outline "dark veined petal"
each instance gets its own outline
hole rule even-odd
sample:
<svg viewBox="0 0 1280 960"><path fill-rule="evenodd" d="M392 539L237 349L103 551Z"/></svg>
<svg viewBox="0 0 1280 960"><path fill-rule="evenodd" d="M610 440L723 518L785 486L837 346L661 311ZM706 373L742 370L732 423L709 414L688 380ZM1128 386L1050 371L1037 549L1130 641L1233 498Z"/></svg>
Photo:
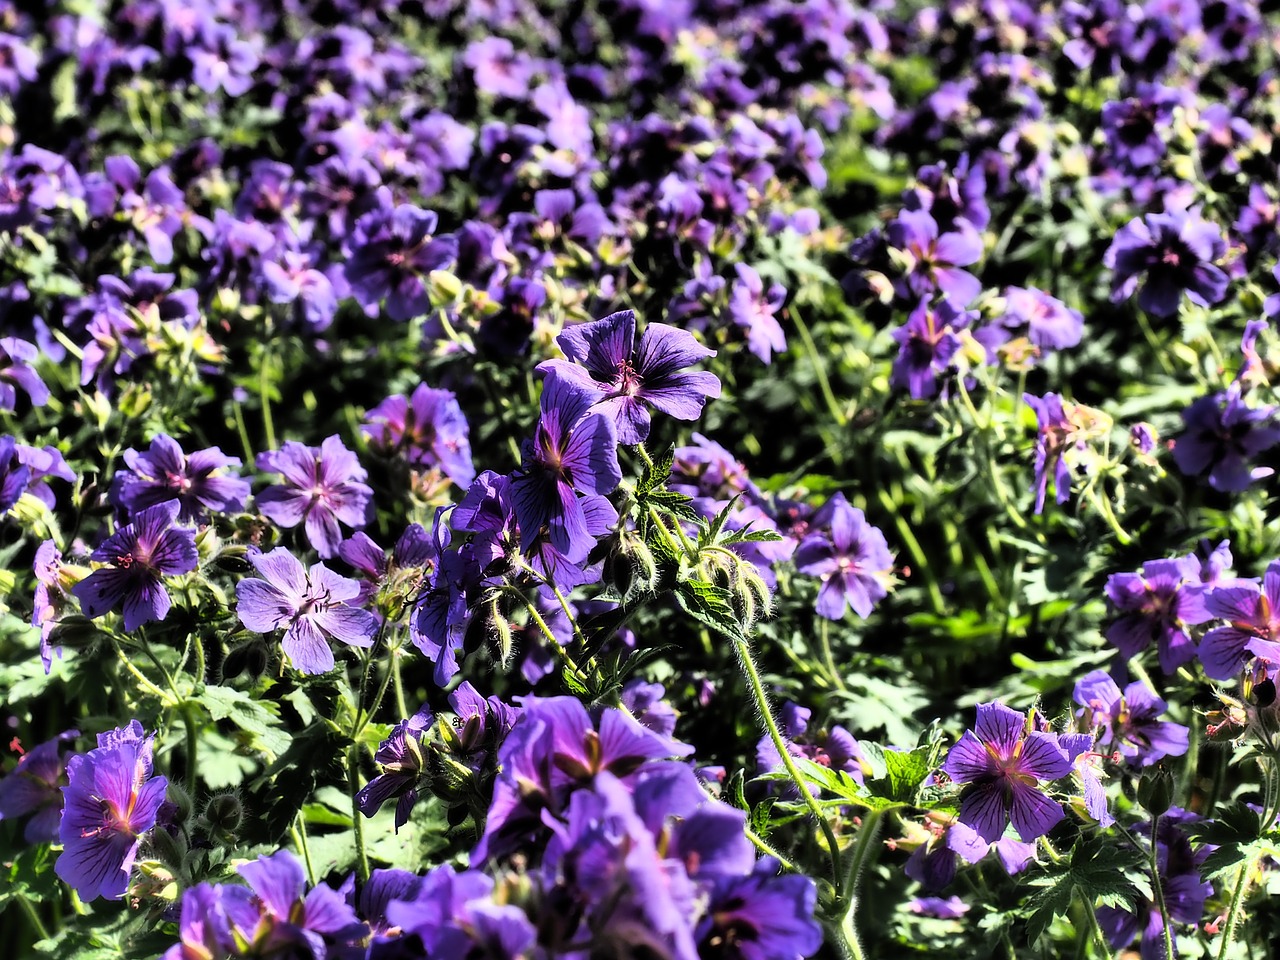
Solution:
<svg viewBox="0 0 1280 960"><path fill-rule="evenodd" d="M1026 716L996 701L978 705L974 731L981 741L995 749L1000 757L1009 758L1025 730Z"/></svg>
<svg viewBox="0 0 1280 960"><path fill-rule="evenodd" d="M335 662L333 654L323 635L314 623L308 618L299 618L289 628L282 641L283 650L298 671L305 674L315 674L326 673L334 667Z"/></svg>
<svg viewBox="0 0 1280 960"><path fill-rule="evenodd" d="M598 414L589 414L576 424L564 448L561 462L563 472L575 489L583 493L605 495L611 493L623 478L617 456L618 440L615 426L611 418Z"/></svg>
<svg viewBox="0 0 1280 960"><path fill-rule="evenodd" d="M267 633L292 621L297 613L296 603L267 581L249 578L236 583L237 616L246 628L257 633Z"/></svg>
<svg viewBox="0 0 1280 960"><path fill-rule="evenodd" d="M277 547L268 553L250 555L249 560L261 576L280 592L281 596L296 605L306 597L308 590L306 572L302 563L284 547Z"/></svg>
<svg viewBox="0 0 1280 960"><path fill-rule="evenodd" d="M1062 820L1065 816L1062 806L1031 786L1014 780L1009 782L1010 797L1009 816L1015 829L1024 841L1032 841L1048 832Z"/></svg>
<svg viewBox="0 0 1280 960"><path fill-rule="evenodd" d="M376 616L368 611L349 606L344 603L329 608L316 611L309 615L320 629L341 641L357 647L367 647L372 645L373 639L379 628L379 622Z"/></svg>
<svg viewBox="0 0 1280 960"><path fill-rule="evenodd" d="M171 606L171 599L165 588L158 578L146 577L137 577L131 582L129 592L125 595L123 607L123 623L126 631L133 631L147 622L164 620Z"/></svg>
<svg viewBox="0 0 1280 960"><path fill-rule="evenodd" d="M966 783L997 773L995 762L982 742L970 731L965 731L961 738L950 750L942 768L952 781L959 783Z"/></svg>
<svg viewBox="0 0 1280 960"><path fill-rule="evenodd" d="M1029 774L1043 780L1053 780L1068 776L1071 772L1072 766L1053 735L1039 732L1031 732L1023 743L1017 764L1018 772Z"/></svg>
<svg viewBox="0 0 1280 960"><path fill-rule="evenodd" d="M1004 790L999 782L994 782L975 785L969 788L962 800L959 819L970 826L987 842L994 842L1000 838L1009 822L1009 817L1005 802Z"/></svg>
<svg viewBox="0 0 1280 960"><path fill-rule="evenodd" d="M617 376L620 364L630 362L632 358L636 323L634 311L623 310L596 321L565 328L557 339L557 343L569 359L583 365L598 380L609 383Z"/></svg>

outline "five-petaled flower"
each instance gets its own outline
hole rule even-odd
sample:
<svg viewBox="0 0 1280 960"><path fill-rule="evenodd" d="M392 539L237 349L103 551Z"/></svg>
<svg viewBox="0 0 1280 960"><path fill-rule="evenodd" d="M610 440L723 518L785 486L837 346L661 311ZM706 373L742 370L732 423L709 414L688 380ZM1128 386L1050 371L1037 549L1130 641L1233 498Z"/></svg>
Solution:
<svg viewBox="0 0 1280 960"><path fill-rule="evenodd" d="M355 455L344 446L340 438L335 435L325 439L318 449L295 441L286 441L280 450L260 453L255 460L259 469L281 473L285 482L262 491L256 498L258 509L271 520L285 528L303 524L308 540L322 558L327 559L336 555L342 539L339 521L357 529L364 527L373 491L363 482L367 475Z"/></svg>
<svg viewBox="0 0 1280 960"><path fill-rule="evenodd" d="M1056 780L1071 775L1073 766L1052 734L1036 731L1028 732L1026 716L996 701L978 705L975 729L964 733L960 741L950 751L942 769L954 782L969 785L962 795L959 819L970 826L987 842L996 842L1011 822L1023 841L1031 841L1045 834L1065 817L1062 806L1043 793L1039 782Z"/></svg>

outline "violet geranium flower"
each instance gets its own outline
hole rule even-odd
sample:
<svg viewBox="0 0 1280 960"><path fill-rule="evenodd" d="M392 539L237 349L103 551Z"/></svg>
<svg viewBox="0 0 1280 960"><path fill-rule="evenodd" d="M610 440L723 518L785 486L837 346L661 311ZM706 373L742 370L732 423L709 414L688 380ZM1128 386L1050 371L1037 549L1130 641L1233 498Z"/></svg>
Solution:
<svg viewBox="0 0 1280 960"><path fill-rule="evenodd" d="M1190 553L1182 558L1153 560L1144 564L1140 573L1120 573L1109 576L1104 592L1120 616L1105 630L1105 637L1117 647L1124 657L1132 658L1155 642L1161 668L1168 675L1195 657L1196 649L1186 627L1209 620L1201 579L1200 560Z"/></svg>
<svg viewBox="0 0 1280 960"><path fill-rule="evenodd" d="M521 536L521 550L531 552L544 528L550 544L573 564L586 558L594 542L589 530L587 514L577 492L600 497L614 491L622 477L617 457L617 436L612 419L590 409L599 394L572 380L565 379L552 369L545 380L541 403L541 416L534 439L524 441L522 465L511 481L510 491Z"/></svg>
<svg viewBox="0 0 1280 960"><path fill-rule="evenodd" d="M0 409L15 410L18 386L28 395L33 406L43 406L48 400L51 392L31 365L39 356L39 350L33 343L14 337L0 338Z"/></svg>
<svg viewBox="0 0 1280 960"><path fill-rule="evenodd" d="M90 560L111 565L97 569L70 590L78 600L85 615L93 620L118 607L122 608L125 630L131 632L147 622L164 620L171 606L171 600L163 584L163 576L193 572L199 563L194 529L172 526L180 511L179 500L170 500L139 511L129 523L92 552Z"/></svg>
<svg viewBox="0 0 1280 960"><path fill-rule="evenodd" d="M893 558L882 532L867 522L862 510L852 507L841 493L836 493L814 520L820 525L824 515L829 518L830 532L815 532L807 536L797 549L794 558L798 571L823 579L817 601L817 612L827 619L840 620L850 605L861 618L868 618L876 602L885 597L892 583Z"/></svg>
<svg viewBox="0 0 1280 960"><path fill-rule="evenodd" d="M936 292L944 293L957 307L965 307L981 292L982 284L973 274L960 268L977 263L983 254L983 240L975 228L963 219L954 222L951 232L940 233L939 225L926 210L904 210L887 228L888 245L897 251L905 273L902 295L928 299Z"/></svg>
<svg viewBox="0 0 1280 960"><path fill-rule="evenodd" d="M256 497L258 509L271 520L283 527L292 527L303 524L309 541L323 560L335 556L342 539L339 521L357 529L365 525L373 491L363 481L368 477L354 453L346 448L339 437L335 435L324 440L318 449L295 441L286 441L280 450L260 453L256 459L257 468L282 474L286 482L268 488Z"/></svg>
<svg viewBox="0 0 1280 960"><path fill-rule="evenodd" d="M1226 254L1226 242L1218 226L1203 219L1195 212L1175 211L1133 219L1118 231L1104 256L1104 264L1114 271L1111 298L1115 303L1128 299L1142 282L1137 305L1157 317L1169 317L1176 313L1183 293L1195 304L1206 307L1222 300L1229 282L1227 274L1213 262Z"/></svg>
<svg viewBox="0 0 1280 960"><path fill-rule="evenodd" d="M189 522L204 519L206 512L233 513L242 510L250 491L249 483L237 476L222 475L222 470L241 466L239 458L225 456L218 447L198 451L187 456L175 439L160 433L152 441L148 451L125 450L124 459L129 469L116 473L111 490L112 502L125 507L132 513L161 502L176 498L180 506L178 521Z"/></svg>
<svg viewBox="0 0 1280 960"><path fill-rule="evenodd" d="M154 826L169 783L164 776L152 776L152 742L136 719L127 726L99 735L97 748L85 754L71 757L67 765L68 785L63 787L64 807L58 833L64 848L55 865L56 874L75 889L83 901L99 898L119 899L128 887L130 873L143 835Z"/></svg>
<svg viewBox="0 0 1280 960"><path fill-rule="evenodd" d="M1215 680L1233 679L1240 671L1251 653L1276 663L1276 653L1280 653L1280 591L1280 561L1273 561L1266 569L1261 586L1255 581L1238 579L1205 592L1204 605L1209 616L1227 621L1224 625L1209 630L1203 637L1198 651L1206 676Z"/></svg>
<svg viewBox="0 0 1280 960"><path fill-rule="evenodd" d="M269 553L250 556L250 561L264 579L248 578L236 583L237 615L247 629L264 634L282 627L286 630L282 643L285 654L299 671L305 674L323 673L333 668L335 660L326 638L330 636L353 646L369 647L379 628L379 621L372 613L350 606L346 601L356 598L361 592L360 582L337 575L320 563L313 565L308 573L298 560L284 548L277 548Z"/></svg>
<svg viewBox="0 0 1280 960"><path fill-rule="evenodd" d="M1188 727L1175 723L1156 719L1167 709L1167 704L1139 681L1128 684L1123 691L1104 670L1095 670L1078 681L1073 692L1073 699L1084 708L1081 713L1087 715L1090 724L1100 724L1104 727L1098 745L1111 747L1132 764L1147 766L1169 756L1181 756L1187 752L1189 739Z"/></svg>
<svg viewBox="0 0 1280 960"><path fill-rule="evenodd" d="M78 730L68 730L24 753L15 768L0 780L0 820L11 820L30 815L24 830L24 838L29 844L57 841L64 798L59 787L65 782L62 750L65 744L79 736Z"/></svg>
<svg viewBox="0 0 1280 960"><path fill-rule="evenodd" d="M400 721L380 744L374 758L384 771L374 778L360 790L356 797L356 802L364 817L373 817L389 799L398 798L395 813L395 832L406 823L417 798L416 787L425 763L423 741L436 720L429 706L424 704L413 716Z"/></svg>
<svg viewBox="0 0 1280 960"><path fill-rule="evenodd" d="M1065 817L1062 807L1042 792L1037 782L1055 780L1071 775L1073 768L1053 735L1037 731L1027 733L1026 716L996 701L978 705L974 731L966 731L961 739L950 751L942 769L954 782L969 785L962 796L959 819L970 826L987 842L996 842L1011 822L1023 841L1031 841L1045 834Z"/></svg>
<svg viewBox="0 0 1280 960"><path fill-rule="evenodd" d="M715 355L715 351L700 345L689 332L661 323L648 323L637 347L635 340L636 317L632 310L624 310L593 322L566 328L556 340L570 362L551 359L538 367L543 371L555 370L564 377L601 393L594 407L613 419L620 444L641 444L649 434L651 420L646 404L680 420L696 420L708 400L720 396L720 379L708 371L682 372L686 367Z"/></svg>
<svg viewBox="0 0 1280 960"><path fill-rule="evenodd" d="M468 423L453 392L429 387L424 383L417 386L410 397L395 395L388 397L365 415L365 424L361 428L372 447L389 452L401 452L411 465L428 467L437 466L456 484L467 487L475 477L471 455Z"/></svg>
<svg viewBox="0 0 1280 960"><path fill-rule="evenodd" d="M1225 391L1196 400L1182 412L1185 429L1174 445L1173 457L1182 473L1189 476L1207 475L1209 486L1223 492L1240 492L1253 482L1271 476L1274 470L1264 467L1250 467L1249 462L1266 450L1280 443L1280 426L1276 426L1274 406L1250 407L1243 398L1238 383L1234 383Z"/></svg>

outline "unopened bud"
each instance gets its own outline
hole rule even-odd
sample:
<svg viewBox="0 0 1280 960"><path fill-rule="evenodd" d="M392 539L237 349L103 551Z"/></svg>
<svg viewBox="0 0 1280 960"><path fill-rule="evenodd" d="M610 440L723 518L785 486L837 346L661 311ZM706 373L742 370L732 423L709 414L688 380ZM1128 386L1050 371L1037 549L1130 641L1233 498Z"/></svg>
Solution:
<svg viewBox="0 0 1280 960"><path fill-rule="evenodd" d="M211 798L205 808L203 818L213 834L225 837L233 836L243 823L244 813L243 805L236 795L224 792Z"/></svg>
<svg viewBox="0 0 1280 960"><path fill-rule="evenodd" d="M1172 805L1174 782L1171 772L1162 767L1144 771L1138 783L1137 792L1138 801L1146 810L1155 816L1163 815Z"/></svg>

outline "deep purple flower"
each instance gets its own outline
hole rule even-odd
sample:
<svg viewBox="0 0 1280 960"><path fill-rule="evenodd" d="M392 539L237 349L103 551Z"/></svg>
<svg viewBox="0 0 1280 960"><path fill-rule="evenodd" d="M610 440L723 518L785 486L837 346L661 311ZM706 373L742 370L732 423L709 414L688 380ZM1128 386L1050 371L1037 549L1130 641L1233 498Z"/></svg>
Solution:
<svg viewBox="0 0 1280 960"><path fill-rule="evenodd" d="M353 646L370 647L379 628L376 615L345 603L359 596L361 586L357 581L342 577L317 562L308 572L298 559L281 546L267 554L251 554L249 560L264 579L247 578L236 583L237 615L246 628L264 634L283 627L286 631L282 641L284 652L299 671L305 674L323 673L333 668L335 660L326 638L331 637Z"/></svg>
<svg viewBox="0 0 1280 960"><path fill-rule="evenodd" d="M359 922L353 909L339 892L321 883L306 893L306 877L299 859L288 851L281 850L268 856L240 865L237 872L247 881L253 893L231 885L222 887L222 904L236 939L248 945L247 955L260 957L275 956L313 957L319 960L330 955L327 942L341 942L367 934L367 927Z"/></svg>
<svg viewBox="0 0 1280 960"><path fill-rule="evenodd" d="M664 699L665 687L659 683L650 683L638 677L630 680L624 685L619 695L620 703L628 709L640 724L664 736L673 736L678 716L677 711Z"/></svg>
<svg viewBox="0 0 1280 960"><path fill-rule="evenodd" d="M888 227L887 234L889 245L899 252L905 274L905 289L899 292L905 299L927 298L940 291L960 308L967 306L982 289L981 282L971 273L961 268L980 261L983 251L983 241L975 228L963 219L954 221L951 232L940 234L938 224L930 214L923 210L904 210Z"/></svg>
<svg viewBox="0 0 1280 960"><path fill-rule="evenodd" d="M951 750L942 768L954 782L969 785L963 794L959 819L970 826L986 841L994 842L1002 836L1010 822L1024 841L1031 841L1045 834L1064 818L1062 806L1042 793L1038 782L1060 779L1071 774L1072 766L1053 735L1037 731L1027 732L1026 716L996 701L978 705L975 731L966 731L961 739Z"/></svg>
<svg viewBox="0 0 1280 960"><path fill-rule="evenodd" d="M716 884L705 914L697 929L700 956L720 955L738 960L800 960L816 953L823 943L822 928L813 916L817 892L812 879L799 875L778 875L776 861L766 858L761 860L750 875L724 879Z"/></svg>
<svg viewBox="0 0 1280 960"><path fill-rule="evenodd" d="M797 548L794 558L798 571L823 579L817 601L817 612L828 619L840 620L849 606L862 618L868 618L876 602L884 598L893 582L893 556L881 531L867 523L862 510L851 506L841 493L836 493L815 519L815 526L829 520L829 532L811 532Z"/></svg>
<svg viewBox="0 0 1280 960"><path fill-rule="evenodd" d="M1105 589L1106 596L1120 616L1104 631L1107 639L1116 646L1124 657L1132 658L1155 642L1162 671L1169 675L1196 656L1195 646L1187 630L1188 626L1205 622L1211 617L1206 610L1200 576L1200 562L1193 554L1181 558L1154 560L1144 563L1141 573L1120 573L1109 576Z"/></svg>
<svg viewBox="0 0 1280 960"><path fill-rule="evenodd" d="M385 300L386 315L396 321L406 321L426 314L431 307L425 279L430 272L446 268L457 258L458 240L453 235L435 236L438 220L435 213L402 203L391 211L375 210L360 218L355 229L359 240L354 255L346 262L345 275L358 302L367 309L374 309Z"/></svg>
<svg viewBox="0 0 1280 960"><path fill-rule="evenodd" d="M311 333L321 333L329 328L336 314L339 296L329 275L317 268L310 256L283 249L279 254L279 260L265 260L261 265L261 272L268 299L275 304L297 304L297 312Z"/></svg>
<svg viewBox="0 0 1280 960"><path fill-rule="evenodd" d="M1033 288L1007 287L1004 292L1005 312L997 322L1007 334L1024 336L1043 353L1052 350L1061 350L1077 346L1082 339L1084 328L1082 313L1068 307L1061 301L1038 289Z"/></svg>
<svg viewBox="0 0 1280 960"><path fill-rule="evenodd" d="M810 709L788 700L782 704L779 712L780 726L790 754L848 774L859 783L863 783L864 775L861 764L862 752L856 739L842 726L836 725L827 730L809 732ZM762 774L778 772L783 769L782 759L771 737L766 734L756 744L756 767ZM796 799L798 794L794 785L783 781L774 784L785 798Z"/></svg>
<svg viewBox="0 0 1280 960"><path fill-rule="evenodd" d="M156 504L176 498L180 506L178 521L187 523L204 519L208 510L217 513L233 513L242 510L250 491L250 484L238 476L223 475L223 469L240 467L239 458L225 456L217 446L185 455L177 442L165 434L159 434L153 438L148 451L125 450L123 457L129 469L117 472L111 487L111 501L129 510L131 514Z"/></svg>
<svg viewBox="0 0 1280 960"><path fill-rule="evenodd" d="M1280 561L1273 561L1266 569L1261 585L1255 581L1237 580L1213 587L1205 592L1204 605L1208 614L1227 623L1209 630L1201 640L1199 654L1206 676L1215 680L1227 680L1235 678L1252 653L1274 662L1273 654L1280 649Z"/></svg>
<svg viewBox="0 0 1280 960"><path fill-rule="evenodd" d="M1089 727L1100 724L1103 729L1098 742L1100 747L1111 747L1133 764L1147 766L1169 756L1181 756L1187 752L1189 732L1186 726L1157 718L1167 710L1167 704L1139 681L1128 684L1122 692L1114 680L1103 670L1096 670L1077 681L1073 693L1074 700L1084 708L1081 713Z"/></svg>
<svg viewBox="0 0 1280 960"><path fill-rule="evenodd" d="M99 735L97 749L70 758L67 765L68 783L63 789L64 807L58 833L64 848L55 865L56 874L75 889L82 900L118 899L124 894L143 834L154 826L169 783L164 776L152 776L152 737L146 736L140 723L135 719L127 726Z"/></svg>
<svg viewBox="0 0 1280 960"><path fill-rule="evenodd" d="M736 325L745 329L748 349L764 363L770 363L772 355L786 350L785 335L775 315L786 300L786 289L780 284L772 284L766 294L761 277L755 269L743 263L737 263L734 268L737 275L730 288L728 309L731 318Z"/></svg>
<svg viewBox="0 0 1280 960"><path fill-rule="evenodd" d="M78 477L58 449L51 445L38 448L19 443L15 445L14 452L19 463L30 469L30 483L26 490L52 510L56 508L56 498L48 483L49 478L57 478L72 484Z"/></svg>
<svg viewBox="0 0 1280 960"><path fill-rule="evenodd" d="M0 436L0 515L7 512L19 501L31 482L32 473L29 467L21 463L16 454L16 442L12 436Z"/></svg>
<svg viewBox="0 0 1280 960"><path fill-rule="evenodd" d="M430 388L424 383L416 387L411 397L394 395L384 400L365 415L365 423L361 428L373 448L402 454L410 464L427 467L438 466L455 484L466 487L475 477L469 441L469 426L454 393L447 390Z"/></svg>
<svg viewBox="0 0 1280 960"><path fill-rule="evenodd" d="M648 323L637 347L635 343L635 313L629 309L590 323L566 328L556 340L570 362L551 359L538 368L548 372L554 370L566 379L585 385L601 394L593 407L613 419L620 444L639 444L649 436L650 416L646 404L680 420L697 420L706 402L720 395L720 381L708 371L682 372L687 367L716 354L698 343L689 332L661 323Z"/></svg>
<svg viewBox="0 0 1280 960"><path fill-rule="evenodd" d="M1208 473L1208 484L1216 490L1235 493L1244 490L1254 481L1271 476L1274 471L1270 468L1249 466L1249 462L1280 441L1280 428L1274 418L1276 408L1272 406L1253 407L1247 404L1236 382L1225 391L1196 400L1181 413L1186 428L1174 445L1173 456L1180 470L1188 476L1199 476Z"/></svg>
<svg viewBox="0 0 1280 960"><path fill-rule="evenodd" d="M1088 473L1093 467L1093 455L1089 442L1104 436L1110 431L1112 420L1101 411L1065 400L1056 393L1047 393L1041 398L1024 392L1023 399L1037 415L1038 436L1035 456L1036 514L1042 512L1051 470L1053 477L1057 503L1064 503L1070 498L1073 473Z"/></svg>
<svg viewBox="0 0 1280 960"><path fill-rule="evenodd" d="M128 524L92 552L90 560L111 565L97 570L71 588L86 616L94 619L122 606L125 630L131 631L150 621L165 619L172 602L161 578L195 571L198 563L194 529L173 526L181 509L178 500L170 500L137 512Z"/></svg>
<svg viewBox="0 0 1280 960"><path fill-rule="evenodd" d="M1183 293L1195 304L1207 307L1224 299L1229 280L1227 274L1215 264L1226 252L1226 242L1216 224L1203 220L1197 212L1175 211L1133 219L1118 231L1104 256L1103 263L1114 271L1111 299L1116 302L1128 299L1142 282L1138 306L1157 317L1174 316Z"/></svg>
<svg viewBox="0 0 1280 960"><path fill-rule="evenodd" d="M221 889L204 882L183 891L179 921L180 942L169 948L162 956L162 960L209 960L214 957L233 956L236 946L229 922L222 904Z"/></svg>
<svg viewBox="0 0 1280 960"><path fill-rule="evenodd" d="M1205 845L1195 850L1181 825L1201 818L1178 807L1173 807L1160 817L1155 835L1156 859L1169 923L1199 924L1203 917L1205 903L1213 893L1213 884L1200 878L1201 866L1212 850ZM1112 905L1097 909L1098 922L1113 947L1120 948L1131 944L1135 936L1141 934L1140 957L1144 960L1168 960L1164 947L1164 926L1166 918L1154 900L1140 899L1133 913ZM1133 829L1150 844L1150 825L1143 823Z"/></svg>
<svg viewBox="0 0 1280 960"><path fill-rule="evenodd" d="M40 376L31 366L40 356L40 351L33 343L14 337L0 338L0 410L15 410L17 395L16 388L20 388L28 395L33 406L42 406L48 401L50 393Z"/></svg>
<svg viewBox="0 0 1280 960"><path fill-rule="evenodd" d="M425 763L423 742L436 720L428 705L424 704L412 717L400 721L380 744L374 758L383 771L358 792L356 802L364 816L373 817L389 799L398 798L395 813L395 831L405 824L417 799L416 787Z"/></svg>
<svg viewBox="0 0 1280 960"><path fill-rule="evenodd" d="M30 815L24 830L24 838L29 843L55 842L58 838L63 804L62 785L66 783L64 775L65 765L61 754L65 744L79 736L79 730L67 730L51 740L40 744L21 756L16 767L0 780L0 820L11 820Z"/></svg>
<svg viewBox="0 0 1280 960"><path fill-rule="evenodd" d="M1165 154L1165 144L1173 118L1174 108L1187 103L1188 98L1184 91L1149 83L1138 83L1136 96L1104 104L1101 111L1101 122L1111 153L1134 170L1142 170L1155 166Z"/></svg>
<svg viewBox="0 0 1280 960"><path fill-rule="evenodd" d="M923 298L903 326L893 331L893 337L900 347L892 368L891 386L896 389L907 389L913 399L920 400L932 397L938 392L940 378L952 368L952 359L962 344L957 332L968 327L976 317L975 313L958 309L945 297L935 304Z"/></svg>
<svg viewBox="0 0 1280 960"><path fill-rule="evenodd" d="M428 872L422 879L413 900L393 900L386 908L387 921L420 944L419 951L410 955L416 957L491 957L497 960L516 960L530 955L537 938L537 932L522 908L512 903L496 903L493 897L494 883L492 878L473 869L457 873L451 865L445 864Z"/></svg>
<svg viewBox="0 0 1280 960"><path fill-rule="evenodd" d="M342 538L339 521L357 529L365 526L373 491L363 482L367 475L354 454L346 448L339 437L335 435L324 440L318 449L295 441L286 441L280 450L260 453L255 460L259 469L282 474L286 483L271 486L256 496L258 510L286 529L303 523L308 540L323 559L335 556Z"/></svg>
<svg viewBox="0 0 1280 960"><path fill-rule="evenodd" d="M604 497L616 488L622 477L617 457L617 437L612 419L591 409L599 394L574 381L560 377L553 369L545 379L541 403L541 415L534 439L523 442L521 467L511 480L510 491L521 536L521 549L531 551L540 535L545 535L549 543L575 564L586 557L595 541L588 530L587 515L577 493Z"/></svg>

